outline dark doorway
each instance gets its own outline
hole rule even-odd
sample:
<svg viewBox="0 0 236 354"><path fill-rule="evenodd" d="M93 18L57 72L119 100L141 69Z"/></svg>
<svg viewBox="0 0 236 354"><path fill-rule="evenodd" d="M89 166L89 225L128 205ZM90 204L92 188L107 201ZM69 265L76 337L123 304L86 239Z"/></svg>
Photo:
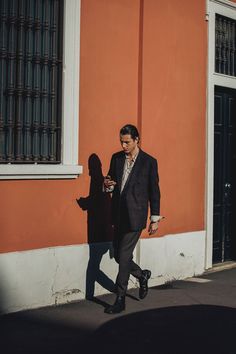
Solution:
<svg viewBox="0 0 236 354"><path fill-rule="evenodd" d="M222 262L235 259L236 248L235 219L235 172L236 152L235 145L236 96L236 90L215 86L215 96L214 129L214 211L213 234L213 263Z"/></svg>

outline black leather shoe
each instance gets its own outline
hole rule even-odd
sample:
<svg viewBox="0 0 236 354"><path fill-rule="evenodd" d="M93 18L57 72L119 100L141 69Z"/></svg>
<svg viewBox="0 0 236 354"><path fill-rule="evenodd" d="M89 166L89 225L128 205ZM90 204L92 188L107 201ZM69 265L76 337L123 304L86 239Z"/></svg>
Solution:
<svg viewBox="0 0 236 354"><path fill-rule="evenodd" d="M116 314L121 312L125 310L125 296L117 296L116 300L115 301L114 305L112 305L108 307L104 310L105 313L110 314Z"/></svg>
<svg viewBox="0 0 236 354"><path fill-rule="evenodd" d="M147 295L148 291L148 280L150 279L151 275L151 271L149 270L143 270L142 272L142 276L139 280L140 287L139 292L139 297L140 299L144 299Z"/></svg>

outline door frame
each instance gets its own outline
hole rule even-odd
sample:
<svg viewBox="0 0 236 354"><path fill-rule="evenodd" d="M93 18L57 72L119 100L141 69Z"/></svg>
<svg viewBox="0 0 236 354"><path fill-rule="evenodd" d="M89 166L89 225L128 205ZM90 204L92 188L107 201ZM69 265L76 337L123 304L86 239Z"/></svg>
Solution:
<svg viewBox="0 0 236 354"><path fill-rule="evenodd" d="M208 66L207 89L207 121L206 160L206 188L205 209L206 211L205 216L206 234L205 257L205 269L212 268L213 242L213 212L214 180L214 90L215 86L219 86L236 89L236 77L229 76L222 74L215 73L215 17L216 13L236 20L236 3L226 0L206 0L206 19L208 22Z"/></svg>

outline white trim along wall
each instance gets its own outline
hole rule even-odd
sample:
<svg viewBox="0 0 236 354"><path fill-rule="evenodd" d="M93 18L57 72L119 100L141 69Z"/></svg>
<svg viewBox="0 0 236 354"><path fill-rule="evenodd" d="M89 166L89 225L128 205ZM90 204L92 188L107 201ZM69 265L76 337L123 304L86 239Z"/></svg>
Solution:
<svg viewBox="0 0 236 354"><path fill-rule="evenodd" d="M81 0L64 0L64 15L63 62L63 91L62 114L62 163L57 165L51 165L33 164L27 165L5 164L0 165L0 179L24 179L75 178L82 173L82 166L78 166L78 139L79 133L78 129L79 113L79 73L80 51L80 12Z"/></svg>
<svg viewBox="0 0 236 354"><path fill-rule="evenodd" d="M236 78L234 77L215 73L215 15L216 13L236 20L236 3L226 0L207 0L206 18L208 21L208 77L207 100L207 160L206 183L206 260L205 267L206 269L212 267L213 237L213 215L214 175L214 89L216 85L236 89Z"/></svg>
<svg viewBox="0 0 236 354"><path fill-rule="evenodd" d="M86 294L92 296L94 287L94 296L100 295L112 291L117 272L117 265L113 258L110 243L88 244L39 249L19 252L11 252L0 255L0 313L6 313L81 300L85 298ZM139 257L134 253L134 259L139 258L141 267L151 269L152 273L149 285L154 286L175 280L202 274L204 270L205 250L205 231L194 232L172 235L158 238L140 239L139 244ZM135 278L130 277L129 288L137 286Z"/></svg>

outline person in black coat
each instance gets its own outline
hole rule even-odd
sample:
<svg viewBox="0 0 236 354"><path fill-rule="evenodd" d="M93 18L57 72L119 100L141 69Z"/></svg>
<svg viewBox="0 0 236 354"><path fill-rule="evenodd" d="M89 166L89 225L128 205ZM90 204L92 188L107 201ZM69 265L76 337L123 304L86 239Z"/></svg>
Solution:
<svg viewBox="0 0 236 354"><path fill-rule="evenodd" d="M125 308L125 298L130 274L137 278L140 286L139 292L139 296L142 300L147 294L148 290L148 281L151 276L151 270L142 270L133 260L133 252L143 229L146 228L149 204L151 214L149 226L148 230L150 235L156 233L158 228L158 223L163 217L160 216L160 193L157 160L140 149L138 144L140 139L138 129L134 126L129 124L120 129L120 140L123 151L113 154L108 174L104 180L104 188L105 192L112 193L112 223L114 226L114 239L113 243L115 260L119 265L119 269L116 281L116 290L117 296L114 304L105 309L105 312L110 314L122 312Z"/></svg>

